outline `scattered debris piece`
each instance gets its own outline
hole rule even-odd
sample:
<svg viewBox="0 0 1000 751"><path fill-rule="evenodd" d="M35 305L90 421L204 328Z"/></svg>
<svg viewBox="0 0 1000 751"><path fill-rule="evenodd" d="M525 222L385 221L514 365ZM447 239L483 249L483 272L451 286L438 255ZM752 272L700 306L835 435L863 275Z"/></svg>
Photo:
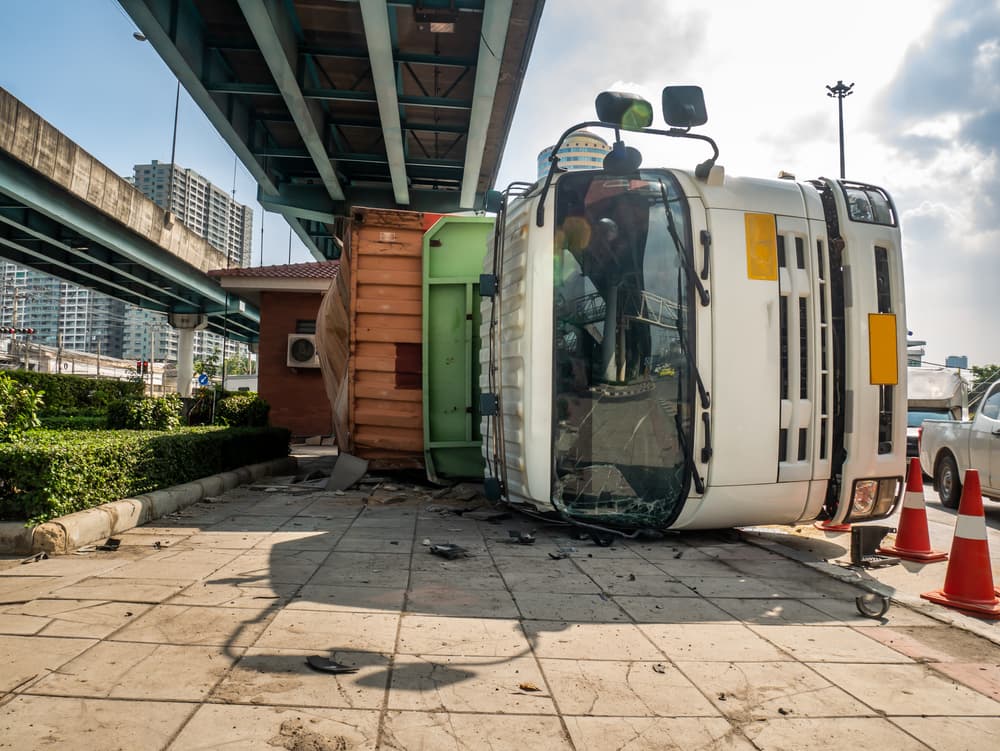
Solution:
<svg viewBox="0 0 1000 751"><path fill-rule="evenodd" d="M509 512L497 512L486 510L479 510L477 509L466 512L465 517L492 524L497 524L502 521L511 519L513 515Z"/></svg>
<svg viewBox="0 0 1000 751"><path fill-rule="evenodd" d="M358 668L345 665L334 661L326 657L315 655L311 655L306 658L307 664L315 670L322 672L334 674L352 674L358 672Z"/></svg>
<svg viewBox="0 0 1000 751"><path fill-rule="evenodd" d="M96 546L85 546L77 549L73 551L75 555L83 555L91 553L96 551Z"/></svg>
<svg viewBox="0 0 1000 751"><path fill-rule="evenodd" d="M787 715L791 713L791 711L782 707L779 707L777 711L783 716Z"/></svg>
<svg viewBox="0 0 1000 751"><path fill-rule="evenodd" d="M158 550L169 546L171 544L168 542L163 542L158 540L152 543L152 547Z"/></svg>
<svg viewBox="0 0 1000 751"><path fill-rule="evenodd" d="M389 541L389 544L392 545L399 545L399 542L394 540L393 541Z"/></svg>
<svg viewBox="0 0 1000 751"><path fill-rule="evenodd" d="M533 532L528 532L526 533L519 530L508 530L510 541L519 544L523 544L527 545L535 543L536 539Z"/></svg>
<svg viewBox="0 0 1000 751"><path fill-rule="evenodd" d="M347 489L364 478L368 468L368 461L353 456L347 453L339 453L326 486L326 490L338 491Z"/></svg>
<svg viewBox="0 0 1000 751"><path fill-rule="evenodd" d="M576 552L576 547L558 547L555 553L549 552L549 557L555 560L567 559L571 554Z"/></svg>
<svg viewBox="0 0 1000 751"><path fill-rule="evenodd" d="M218 496L205 496L201 502L210 504L222 502L222 498Z"/></svg>
<svg viewBox="0 0 1000 751"><path fill-rule="evenodd" d="M430 552L435 555L451 560L467 556L468 552L465 548L455 544L448 543L446 544L435 544L430 546Z"/></svg>
<svg viewBox="0 0 1000 751"><path fill-rule="evenodd" d="M636 581L636 577L634 574L630 573L628 576L628 581Z"/></svg>
<svg viewBox="0 0 1000 751"><path fill-rule="evenodd" d="M117 538L108 538L104 544L96 546L96 550L113 552L118 550L121 544L121 540Z"/></svg>
<svg viewBox="0 0 1000 751"><path fill-rule="evenodd" d="M426 539L423 539L421 544L424 546L430 546L432 541L428 538L424 538Z"/></svg>
<svg viewBox="0 0 1000 751"><path fill-rule="evenodd" d="M535 684L530 682L523 682L519 684L519 689L523 691L530 692L538 692L542 690Z"/></svg>
<svg viewBox="0 0 1000 751"><path fill-rule="evenodd" d="M673 557L675 559L680 559L683 555L683 550L676 552Z"/></svg>
<svg viewBox="0 0 1000 751"><path fill-rule="evenodd" d="M19 561L22 565L31 563L50 558L45 552L40 552Z"/></svg>
<svg viewBox="0 0 1000 751"><path fill-rule="evenodd" d="M611 535L607 535L594 532L589 535L592 540L600 547L610 547L614 541L614 537Z"/></svg>
<svg viewBox="0 0 1000 751"><path fill-rule="evenodd" d="M726 701L727 699L725 692L720 692L716 698L720 701Z"/></svg>
<svg viewBox="0 0 1000 751"><path fill-rule="evenodd" d="M888 597L876 594L865 594L858 596L855 600L856 608L861 615L869 618L878 619L882 618L889 609L890 605L890 600Z"/></svg>
<svg viewBox="0 0 1000 751"><path fill-rule="evenodd" d="M666 666L661 663L657 663L652 666L653 671L664 675L667 671Z"/></svg>

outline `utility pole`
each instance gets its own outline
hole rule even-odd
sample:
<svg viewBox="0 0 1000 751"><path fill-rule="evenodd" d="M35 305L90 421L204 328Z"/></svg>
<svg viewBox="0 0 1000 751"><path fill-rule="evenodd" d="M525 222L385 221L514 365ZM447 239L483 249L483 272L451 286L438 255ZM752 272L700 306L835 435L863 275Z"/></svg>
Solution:
<svg viewBox="0 0 1000 751"><path fill-rule="evenodd" d="M839 125L840 169L840 178L845 180L845 160L844 137L843 99L853 93L854 82L845 86L842 80L838 80L835 86L826 86L827 90L827 96L838 100Z"/></svg>

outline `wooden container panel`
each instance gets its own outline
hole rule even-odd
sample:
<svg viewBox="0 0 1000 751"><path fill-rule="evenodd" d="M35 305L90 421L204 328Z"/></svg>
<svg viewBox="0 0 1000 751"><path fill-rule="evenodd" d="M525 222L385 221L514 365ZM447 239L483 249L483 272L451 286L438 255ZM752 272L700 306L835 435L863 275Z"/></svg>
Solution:
<svg viewBox="0 0 1000 751"><path fill-rule="evenodd" d="M352 216L350 240L350 340L349 381L351 386L349 411L353 451L359 456L391 464L423 466L422 371L422 254L424 219L422 213L380 209L356 209Z"/></svg>

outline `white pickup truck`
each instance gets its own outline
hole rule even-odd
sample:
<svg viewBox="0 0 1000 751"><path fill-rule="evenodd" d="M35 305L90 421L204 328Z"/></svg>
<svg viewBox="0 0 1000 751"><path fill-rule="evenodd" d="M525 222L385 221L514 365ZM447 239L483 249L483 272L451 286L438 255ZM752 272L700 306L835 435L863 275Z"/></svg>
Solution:
<svg viewBox="0 0 1000 751"><path fill-rule="evenodd" d="M924 421L920 444L920 459L923 471L932 477L943 506L957 509L961 496L962 480L967 469L976 469L979 474L983 495L1000 501L1000 379L992 384L982 400L973 420L964 422L952 421Z"/></svg>

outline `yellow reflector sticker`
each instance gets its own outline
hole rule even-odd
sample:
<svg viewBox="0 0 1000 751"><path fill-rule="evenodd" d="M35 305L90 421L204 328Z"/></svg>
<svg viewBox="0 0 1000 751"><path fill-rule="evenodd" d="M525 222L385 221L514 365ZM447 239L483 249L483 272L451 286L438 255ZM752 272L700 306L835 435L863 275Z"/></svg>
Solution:
<svg viewBox="0 0 1000 751"><path fill-rule="evenodd" d="M777 281L777 257L776 224L774 215L765 214L745 213L747 269L747 279Z"/></svg>
<svg viewBox="0 0 1000 751"><path fill-rule="evenodd" d="M869 314L869 339L870 383L874 385L898 385L897 337L896 316L892 314Z"/></svg>

